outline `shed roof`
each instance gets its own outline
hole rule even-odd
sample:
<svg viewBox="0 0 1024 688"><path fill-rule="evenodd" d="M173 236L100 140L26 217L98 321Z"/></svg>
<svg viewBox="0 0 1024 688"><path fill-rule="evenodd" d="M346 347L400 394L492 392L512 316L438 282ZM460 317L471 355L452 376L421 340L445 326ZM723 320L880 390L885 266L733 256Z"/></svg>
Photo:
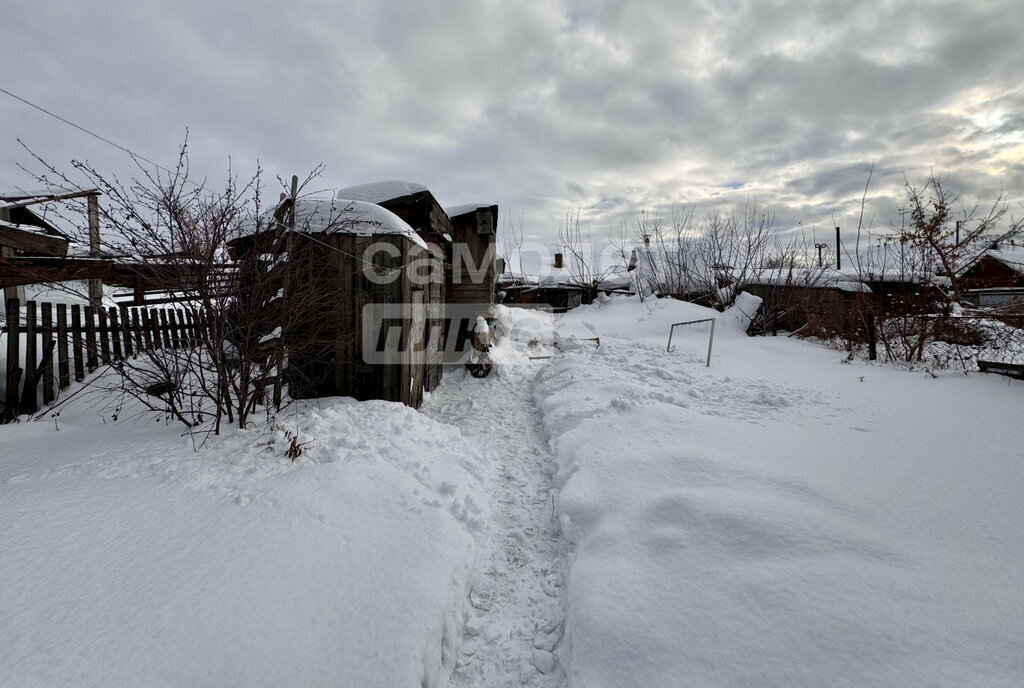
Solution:
<svg viewBox="0 0 1024 688"><path fill-rule="evenodd" d="M342 188L338 190L335 196L338 199L344 199L362 201L378 204L391 200L427 191L427 187L421 184L397 180L387 180Z"/></svg>
<svg viewBox="0 0 1024 688"><path fill-rule="evenodd" d="M378 205L360 200L309 198L299 198L296 202L295 232L306 233L340 233L360 236L391 235L401 236L426 249L426 244L410 225L390 211ZM252 225L242 228L240 236L252 235L257 230ZM275 216L281 211L281 206L277 206L269 215Z"/></svg>
<svg viewBox="0 0 1024 688"><path fill-rule="evenodd" d="M324 232L353 234L358 236L391 235L403 236L424 248L428 247L424 241L409 224L387 209L373 203L355 199L338 199L334 200L307 198L298 200L296 204L296 227L305 232Z"/></svg>
<svg viewBox="0 0 1024 688"><path fill-rule="evenodd" d="M489 209L496 206L496 204L490 203L470 203L449 207L444 209L447 215L451 218L455 218L467 214L472 213L479 209Z"/></svg>

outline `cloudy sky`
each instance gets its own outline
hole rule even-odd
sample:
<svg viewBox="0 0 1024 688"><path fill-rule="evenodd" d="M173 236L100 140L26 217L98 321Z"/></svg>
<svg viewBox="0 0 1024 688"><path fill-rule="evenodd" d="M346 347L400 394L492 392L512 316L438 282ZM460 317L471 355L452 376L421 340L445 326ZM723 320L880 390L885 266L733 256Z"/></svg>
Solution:
<svg viewBox="0 0 1024 688"><path fill-rule="evenodd" d="M817 227L819 239L836 223L850 229L870 167L875 165L869 213L877 227L889 226L905 176L919 182L931 171L948 177L965 199L989 199L1001 189L1021 216L1024 182L1024 6L1019 0L934 1L576 0L330 0L232 3L91 0L87 2L4 3L0 32L4 61L0 86L158 162L170 166L188 128L194 178L224 179L229 159L237 173L252 171L258 159L269 175L301 174L325 162L324 189L392 178L425 183L444 206L476 202L499 203L503 218L521 218L528 237L555 244L559 221L576 208L597 242L644 211L667 219L686 204L727 206L753 198L773 208L779 228ZM111 173L132 174L126 155L0 92L0 188L35 186L17 164L32 164L18 140L58 166L82 158Z"/></svg>

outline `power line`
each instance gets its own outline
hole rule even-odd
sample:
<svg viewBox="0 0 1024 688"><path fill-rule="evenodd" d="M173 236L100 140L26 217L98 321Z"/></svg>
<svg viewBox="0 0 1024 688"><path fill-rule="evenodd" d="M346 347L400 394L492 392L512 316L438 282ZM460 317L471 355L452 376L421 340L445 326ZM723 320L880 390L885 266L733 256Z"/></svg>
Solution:
<svg viewBox="0 0 1024 688"><path fill-rule="evenodd" d="M139 160L141 160L153 166L170 174L175 172L134 152L129 149L114 142L43 107L5 89L0 87L1 92L64 123L80 131L122 151Z"/></svg>
<svg viewBox="0 0 1024 688"><path fill-rule="evenodd" d="M175 174L174 171L146 158L115 142L71 121L64 117L5 89L0 86L0 92L5 94L29 106L117 149L137 159L147 163L169 174ZM377 269L381 266L375 264L341 250L325 242L309 236L314 242L334 251ZM185 178L185 180L197 187L201 186Z"/></svg>

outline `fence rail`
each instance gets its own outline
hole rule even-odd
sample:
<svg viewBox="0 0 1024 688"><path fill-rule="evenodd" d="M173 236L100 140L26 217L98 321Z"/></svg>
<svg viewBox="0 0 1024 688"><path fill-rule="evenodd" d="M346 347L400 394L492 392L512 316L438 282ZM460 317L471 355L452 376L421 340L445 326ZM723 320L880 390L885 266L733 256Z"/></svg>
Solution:
<svg viewBox="0 0 1024 688"><path fill-rule="evenodd" d="M42 383L42 404L47 405L54 401L57 390L66 388L103 366L132 356L141 351L188 348L203 340L206 327L205 319L198 310L177 308L115 307L106 308L28 301L23 306L18 299L7 299L5 308L6 320L2 329L6 342L6 389L0 423L9 421L21 413L35 413L39 407L39 387Z"/></svg>

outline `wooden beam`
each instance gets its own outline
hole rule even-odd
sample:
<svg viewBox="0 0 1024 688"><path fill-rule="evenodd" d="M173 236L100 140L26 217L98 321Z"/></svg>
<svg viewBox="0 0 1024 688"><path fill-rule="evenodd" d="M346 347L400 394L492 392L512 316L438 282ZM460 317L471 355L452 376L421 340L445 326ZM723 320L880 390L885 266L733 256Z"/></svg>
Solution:
<svg viewBox="0 0 1024 688"><path fill-rule="evenodd" d="M68 242L65 238L44 234L39 232L27 230L24 225L18 225L0 220L0 245L14 249L43 254L49 256L63 257L67 255Z"/></svg>
<svg viewBox="0 0 1024 688"><path fill-rule="evenodd" d="M0 287L6 288L29 284L33 284L88 279L103 279L109 276L111 271L111 261L107 260L71 258L10 256L1 256L0 261Z"/></svg>
<svg viewBox="0 0 1024 688"><path fill-rule="evenodd" d="M46 194L33 196L13 197L17 200L4 201L0 201L0 206L7 209L12 208L25 207L42 203L48 202L68 200L84 197L96 197L102 193L97 189L90 189L74 192L69 192L62 194Z"/></svg>

